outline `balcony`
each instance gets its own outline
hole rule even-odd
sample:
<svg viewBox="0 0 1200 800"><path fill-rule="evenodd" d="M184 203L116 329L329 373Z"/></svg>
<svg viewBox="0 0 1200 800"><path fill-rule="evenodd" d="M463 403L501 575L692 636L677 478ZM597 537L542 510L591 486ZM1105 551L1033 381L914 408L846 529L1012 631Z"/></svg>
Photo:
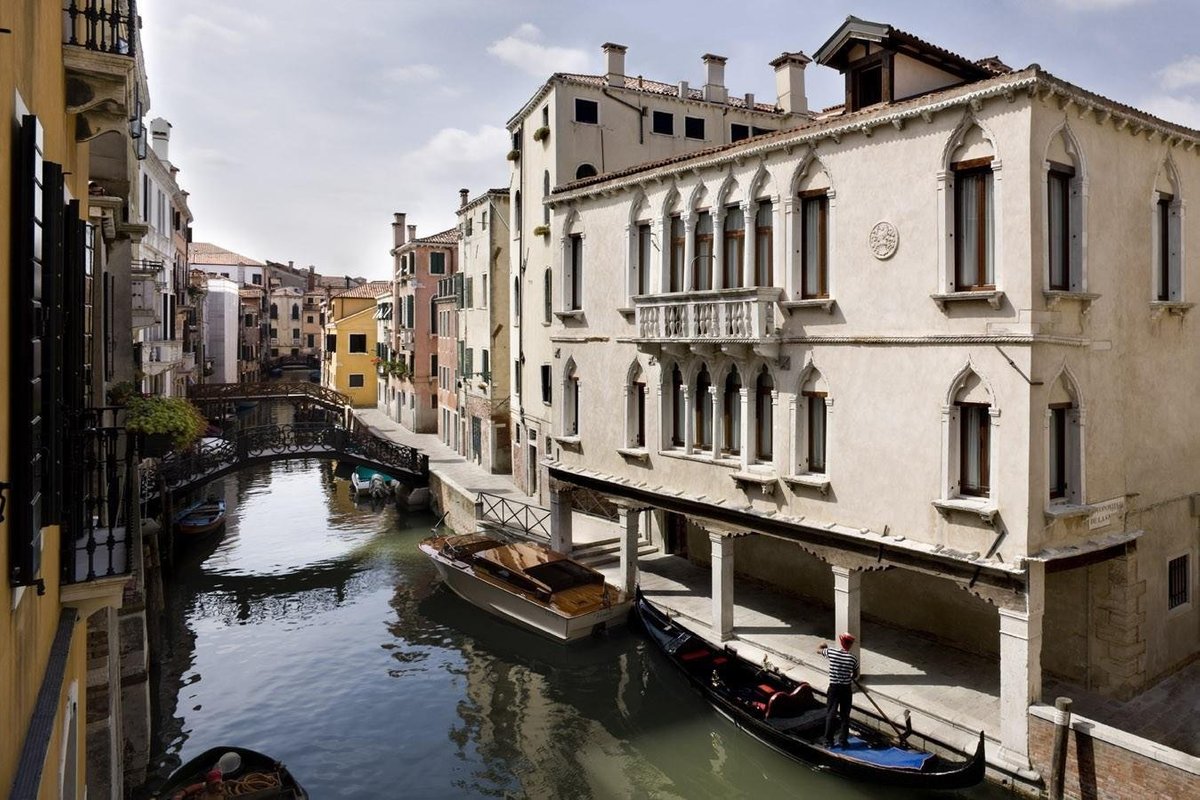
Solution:
<svg viewBox="0 0 1200 800"><path fill-rule="evenodd" d="M130 133L130 119L140 128L141 114L140 103L136 98L138 31L136 0L67 0L63 12L63 54L66 71L67 111L81 116L75 137L81 142L109 131Z"/></svg>
<svg viewBox="0 0 1200 800"><path fill-rule="evenodd" d="M183 358L182 343L174 340L154 340L146 343L141 350L144 356L143 370L148 376L158 375L182 364Z"/></svg>
<svg viewBox="0 0 1200 800"><path fill-rule="evenodd" d="M400 351L410 352L414 351L415 333L412 329L400 329L397 333Z"/></svg>
<svg viewBox="0 0 1200 800"><path fill-rule="evenodd" d="M136 330L153 326L157 324L161 321L159 311L156 307L147 304L147 301L142 298L134 297L131 309L131 327Z"/></svg>
<svg viewBox="0 0 1200 800"><path fill-rule="evenodd" d="M720 350L736 357L743 357L752 352L767 358L778 358L782 315L777 311L781 291L777 288L739 288L696 292L647 295L633 298L635 313L635 342L642 352L657 354L664 350L677 355L685 355L688 351L701 355L710 355Z"/></svg>
<svg viewBox="0 0 1200 800"><path fill-rule="evenodd" d="M196 366L195 352L187 352L182 354L182 357L176 371L181 374L189 374L195 370Z"/></svg>

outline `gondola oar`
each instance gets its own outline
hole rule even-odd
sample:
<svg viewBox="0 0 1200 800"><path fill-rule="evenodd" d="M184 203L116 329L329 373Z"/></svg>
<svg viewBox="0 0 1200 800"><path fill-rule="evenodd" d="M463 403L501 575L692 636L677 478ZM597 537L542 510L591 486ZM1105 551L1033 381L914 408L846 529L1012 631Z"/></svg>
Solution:
<svg viewBox="0 0 1200 800"><path fill-rule="evenodd" d="M860 682L857 678L853 679L855 685L870 702L886 722L894 729L902 743L911 735L911 723L906 714L906 729L903 730L891 720L888 716Z"/></svg>

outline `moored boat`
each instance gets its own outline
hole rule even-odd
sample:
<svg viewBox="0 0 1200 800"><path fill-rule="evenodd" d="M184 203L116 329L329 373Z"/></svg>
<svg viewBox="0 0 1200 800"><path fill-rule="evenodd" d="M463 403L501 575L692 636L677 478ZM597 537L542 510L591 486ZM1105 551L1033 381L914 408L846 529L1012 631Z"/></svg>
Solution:
<svg viewBox="0 0 1200 800"><path fill-rule="evenodd" d="M382 498L393 493L399 482L394 478L386 474L360 466L355 468L351 475L350 479L352 490L357 497L367 495L377 498Z"/></svg>
<svg viewBox="0 0 1200 800"><path fill-rule="evenodd" d="M192 538L204 535L215 531L225 524L226 516L226 505L224 500L210 497L189 507L175 517L175 529L177 533L187 538Z"/></svg>
<svg viewBox="0 0 1200 800"><path fill-rule="evenodd" d="M983 733L972 756L959 760L908 745L909 732L894 738L852 720L850 725L851 735L847 746L826 746L823 742L826 707L823 694L774 670L765 670L737 654L731 647L721 648L684 628L639 594L635 606L638 618L659 650L687 676L689 682L721 713L756 738L784 754L815 767L849 777L895 786L930 790L961 789L980 783L986 768Z"/></svg>
<svg viewBox="0 0 1200 800"><path fill-rule="evenodd" d="M626 617L632 599L618 589L607 584L602 574L546 547L524 542L506 543L480 533L430 537L420 543L421 550L429 556L444 581L455 593L478 607L525 627L564 642L577 640Z"/></svg>
<svg viewBox="0 0 1200 800"><path fill-rule="evenodd" d="M219 796L250 798L257 800L307 800L308 794L285 766L269 756L247 748L235 747L217 747L206 751L175 770L154 796L162 800L204 795L202 788L214 771L220 772Z"/></svg>

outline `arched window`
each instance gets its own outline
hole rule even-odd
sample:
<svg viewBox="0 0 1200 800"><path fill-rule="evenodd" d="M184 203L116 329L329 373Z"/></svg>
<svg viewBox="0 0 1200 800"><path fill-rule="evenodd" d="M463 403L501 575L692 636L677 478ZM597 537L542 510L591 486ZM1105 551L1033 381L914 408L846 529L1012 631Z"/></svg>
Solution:
<svg viewBox="0 0 1200 800"><path fill-rule="evenodd" d="M707 366L703 365L697 375L695 383L693 403L695 418L695 438L694 445L697 450L711 450L713 443L713 417L711 379Z"/></svg>
<svg viewBox="0 0 1200 800"><path fill-rule="evenodd" d="M1081 159L1077 144L1066 125L1052 137L1048 147L1045 164L1046 196L1046 240L1047 288L1056 291L1080 293L1085 291L1083 260L1084 250L1083 245L1086 197Z"/></svg>
<svg viewBox="0 0 1200 800"><path fill-rule="evenodd" d="M670 382L669 407L671 420L670 433L670 446L675 447L685 447L686 407L684 385L682 373L677 364L672 367Z"/></svg>
<svg viewBox="0 0 1200 800"><path fill-rule="evenodd" d="M596 176L598 173L595 167L589 163L583 163L578 166L575 175L575 179L577 180Z"/></svg>
<svg viewBox="0 0 1200 800"><path fill-rule="evenodd" d="M552 319L552 308L553 304L552 285L552 271L548 267L544 272L544 322L550 323Z"/></svg>
<svg viewBox="0 0 1200 800"><path fill-rule="evenodd" d="M519 326L522 312L521 299L521 293L520 278L518 277L513 280L513 298L514 324Z"/></svg>
<svg viewBox="0 0 1200 800"><path fill-rule="evenodd" d="M697 213L694 231L694 255L692 263L692 289L696 291L708 290L712 288L712 267L714 259L713 243L714 229L712 214L708 210Z"/></svg>
<svg viewBox="0 0 1200 800"><path fill-rule="evenodd" d="M270 319L274 320L278 319L278 306L273 302L270 306Z"/></svg>
<svg viewBox="0 0 1200 800"><path fill-rule="evenodd" d="M755 392L756 452L758 460L769 463L773 458L773 418L774 382L765 364L757 377Z"/></svg>
<svg viewBox="0 0 1200 800"><path fill-rule="evenodd" d="M769 287L774 285L773 260L773 204L768 198L758 202L755 220L755 285L759 287Z"/></svg>
<svg viewBox="0 0 1200 800"><path fill-rule="evenodd" d="M299 305L293 303L291 313L291 320L300 320L300 310Z"/></svg>
<svg viewBox="0 0 1200 800"><path fill-rule="evenodd" d="M580 399L579 384L575 362L570 359L565 370L563 389L563 436L573 437L579 435L580 407Z"/></svg>
<svg viewBox="0 0 1200 800"><path fill-rule="evenodd" d="M669 287L669 292L683 292L685 285L685 277L686 232L685 225L681 216L677 214L670 216L669 228L671 240L670 244Z"/></svg>
<svg viewBox="0 0 1200 800"><path fill-rule="evenodd" d="M797 474L825 475L827 470L827 442L829 395L827 384L819 371L811 369L803 380L796 406L797 414L796 425L797 437L796 460Z"/></svg>
<svg viewBox="0 0 1200 800"><path fill-rule="evenodd" d="M723 267L725 288L734 288L743 286L743 270L745 243L745 213L739 204L726 207L723 224Z"/></svg>
<svg viewBox="0 0 1200 800"><path fill-rule="evenodd" d="M724 430L723 451L730 455L736 456L741 454L741 429L742 409L741 394L742 384L740 376L736 367L732 367L725 380L722 402L723 417L722 422Z"/></svg>
<svg viewBox="0 0 1200 800"><path fill-rule="evenodd" d="M987 386L973 370L966 368L953 385L946 412L949 416L947 451L945 455L948 465L946 472L950 479L950 486L944 487L949 497L989 498L992 494L991 482L993 453L993 439L991 435L994 413L992 394Z"/></svg>
<svg viewBox="0 0 1200 800"><path fill-rule="evenodd" d="M1182 228L1183 205L1179 182L1173 162L1168 159L1160 170L1156 180L1154 198L1155 207L1154 254L1154 285L1153 300L1160 302L1181 302L1183 298L1182 273Z"/></svg>
<svg viewBox="0 0 1200 800"><path fill-rule="evenodd" d="M1081 414L1074 388L1065 373L1051 385L1047 413L1047 469L1048 499L1051 504L1081 505L1083 501L1082 436Z"/></svg>
<svg viewBox="0 0 1200 800"><path fill-rule="evenodd" d="M946 293L954 293L995 290L997 282L996 270L999 226L996 173L999 163L991 140L973 116L967 114L949 139L943 152L943 172L939 174L939 185L945 188L938 195L940 213L944 214L946 236L938 258L945 264Z"/></svg>
<svg viewBox="0 0 1200 800"><path fill-rule="evenodd" d="M646 447L646 421L645 417L646 387L644 376L639 365L635 363L632 367L626 387L626 447L640 449Z"/></svg>

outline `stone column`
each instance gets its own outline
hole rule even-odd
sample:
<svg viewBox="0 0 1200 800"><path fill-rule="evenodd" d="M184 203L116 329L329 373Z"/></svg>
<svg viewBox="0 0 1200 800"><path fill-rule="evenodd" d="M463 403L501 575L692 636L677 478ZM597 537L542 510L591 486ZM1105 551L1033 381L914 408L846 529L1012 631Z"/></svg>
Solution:
<svg viewBox="0 0 1200 800"><path fill-rule="evenodd" d="M721 642L732 638L734 623L733 593L734 589L734 541L732 537L710 532L711 554L713 632Z"/></svg>
<svg viewBox="0 0 1200 800"><path fill-rule="evenodd" d="M638 550L639 526L642 509L619 505L618 510L618 525L621 537L620 548L620 562L621 588L631 598L636 589L638 581Z"/></svg>
<svg viewBox="0 0 1200 800"><path fill-rule="evenodd" d="M754 202L746 202L742 204L744 220L744 238L742 276L742 286L747 287L756 286L756 253L757 249L756 236L756 219L758 204Z"/></svg>
<svg viewBox="0 0 1200 800"><path fill-rule="evenodd" d="M682 427L683 431L684 449L684 453L691 453L693 448L694 439L694 422L695 416L691 402L691 391L689 386L685 383L681 388L682 401L681 408L684 417Z"/></svg>
<svg viewBox="0 0 1200 800"><path fill-rule="evenodd" d="M682 286L685 291L695 291L692 279L693 273L692 263L695 258L695 241L694 237L695 225L695 213L689 213L683 216L685 241L684 246L684 262L682 266L683 273L682 278ZM663 287L665 292L669 286L669 282L667 287Z"/></svg>
<svg viewBox="0 0 1200 800"><path fill-rule="evenodd" d="M723 208L714 208L712 212L713 228L713 257L709 266L711 270L711 286L715 289L727 288L724 281L724 246L725 242L724 231L724 223L725 213Z"/></svg>
<svg viewBox="0 0 1200 800"><path fill-rule="evenodd" d="M569 555L573 546L572 523L572 510L569 496L551 488L550 495L551 549Z"/></svg>
<svg viewBox="0 0 1200 800"><path fill-rule="evenodd" d="M717 385L713 384L709 389L712 418L710 450L710 455L715 459L720 459L723 421L723 415L721 409L721 401L722 393L717 391Z"/></svg>
<svg viewBox="0 0 1200 800"><path fill-rule="evenodd" d="M834 565L832 569L834 585L835 637L843 632L850 632L856 639L852 651L856 656L860 653L861 633L861 571Z"/></svg>
<svg viewBox="0 0 1200 800"><path fill-rule="evenodd" d="M1027 565L1026 610L999 609L1000 623L1000 721L1001 757L1020 769L1029 766L1028 747L1029 732L1028 707L1041 698L1041 637L1044 606L1044 563L1029 561Z"/></svg>

